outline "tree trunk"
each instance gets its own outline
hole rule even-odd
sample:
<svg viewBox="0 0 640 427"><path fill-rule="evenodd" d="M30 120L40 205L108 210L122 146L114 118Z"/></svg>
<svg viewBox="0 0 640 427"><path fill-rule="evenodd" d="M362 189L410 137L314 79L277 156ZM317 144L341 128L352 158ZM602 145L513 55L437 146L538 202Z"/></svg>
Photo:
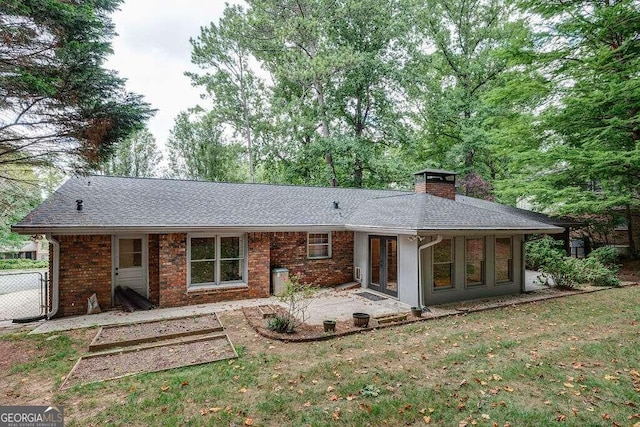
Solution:
<svg viewBox="0 0 640 427"><path fill-rule="evenodd" d="M626 206L626 213L627 229L629 245L629 253L631 257L635 259L637 256L637 252L636 245L634 237L634 232L633 217L632 212L630 206Z"/></svg>
<svg viewBox="0 0 640 427"><path fill-rule="evenodd" d="M240 93L243 111L243 120L249 160L249 166L250 182L255 183L254 164L252 144L252 135L249 117L249 109L244 86L244 70L243 65L241 60L240 63Z"/></svg>
<svg viewBox="0 0 640 427"><path fill-rule="evenodd" d="M314 84L316 88L318 106L320 111L321 131L321 136L324 138L329 138L330 134L329 128L325 112L325 102L322 84L316 80ZM325 162L330 173L330 186L335 187L339 186L336 173L335 166L333 160L332 154L330 151L325 154Z"/></svg>

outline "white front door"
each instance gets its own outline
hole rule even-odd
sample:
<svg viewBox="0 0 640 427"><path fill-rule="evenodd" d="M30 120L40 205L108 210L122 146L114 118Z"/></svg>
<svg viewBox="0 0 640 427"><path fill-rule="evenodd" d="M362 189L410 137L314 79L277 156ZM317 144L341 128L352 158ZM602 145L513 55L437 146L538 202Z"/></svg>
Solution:
<svg viewBox="0 0 640 427"><path fill-rule="evenodd" d="M147 264L147 240L146 236L115 236L114 241L114 245L113 264L114 268L113 275L114 290L118 286L131 288L145 297L148 297Z"/></svg>

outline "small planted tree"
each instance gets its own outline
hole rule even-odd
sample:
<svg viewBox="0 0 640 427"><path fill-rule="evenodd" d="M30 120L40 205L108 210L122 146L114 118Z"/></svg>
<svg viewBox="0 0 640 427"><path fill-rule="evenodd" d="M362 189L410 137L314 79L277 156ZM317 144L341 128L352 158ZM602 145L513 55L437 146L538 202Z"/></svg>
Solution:
<svg viewBox="0 0 640 427"><path fill-rule="evenodd" d="M268 328L277 332L282 332L293 333L299 324L304 323L308 318L308 308L317 289L302 282L299 275L291 275L285 282L284 292L276 298L287 305L286 313L277 315L269 320L267 326Z"/></svg>

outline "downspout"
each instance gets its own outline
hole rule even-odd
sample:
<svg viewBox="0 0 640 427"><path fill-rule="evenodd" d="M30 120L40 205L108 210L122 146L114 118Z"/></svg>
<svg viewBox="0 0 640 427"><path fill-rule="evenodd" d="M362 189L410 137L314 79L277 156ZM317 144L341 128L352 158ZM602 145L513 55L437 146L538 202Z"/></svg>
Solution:
<svg viewBox="0 0 640 427"><path fill-rule="evenodd" d="M59 242L53 238L51 234L47 234L46 237L49 242L53 245L53 261L51 283L51 298L52 304L51 311L46 315L49 320L56 315L59 309L59 259L60 249Z"/></svg>
<svg viewBox="0 0 640 427"><path fill-rule="evenodd" d="M439 243L443 240L443 235L437 235L435 240L429 242L423 245L419 246L418 251L418 286L419 284L418 295L419 299L418 304L419 308L423 306L423 300L422 289L423 285L422 281L421 260L421 254L423 250L433 246Z"/></svg>

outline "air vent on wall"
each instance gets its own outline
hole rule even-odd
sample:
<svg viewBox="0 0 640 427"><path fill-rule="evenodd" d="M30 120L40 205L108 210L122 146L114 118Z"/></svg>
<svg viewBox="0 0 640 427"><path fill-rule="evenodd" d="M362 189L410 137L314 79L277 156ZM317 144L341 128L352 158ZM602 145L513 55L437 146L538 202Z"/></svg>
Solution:
<svg viewBox="0 0 640 427"><path fill-rule="evenodd" d="M359 282L361 281L361 268L359 267L355 267L354 272L354 279Z"/></svg>

